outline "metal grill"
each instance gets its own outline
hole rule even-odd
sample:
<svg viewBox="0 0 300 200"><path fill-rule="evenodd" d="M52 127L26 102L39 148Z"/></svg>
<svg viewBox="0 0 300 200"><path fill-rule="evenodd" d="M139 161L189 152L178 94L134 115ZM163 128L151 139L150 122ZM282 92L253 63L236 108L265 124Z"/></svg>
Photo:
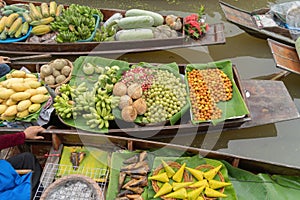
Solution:
<svg viewBox="0 0 300 200"><path fill-rule="evenodd" d="M104 200L105 198L104 194L105 192L106 183L108 179L109 170L108 169L98 168L89 168L81 167L76 170L74 170L72 165L63 165L59 164L47 163L43 171L42 177L41 177L39 186L34 197L34 200L39 200L43 193L47 188L50 184L51 184L56 180L64 176L73 174L77 174L84 175L88 177L89 177L97 182L102 192L102 195L101 200ZM86 200L87 199L84 195L84 192L82 198L80 197L77 199L82 199Z"/></svg>

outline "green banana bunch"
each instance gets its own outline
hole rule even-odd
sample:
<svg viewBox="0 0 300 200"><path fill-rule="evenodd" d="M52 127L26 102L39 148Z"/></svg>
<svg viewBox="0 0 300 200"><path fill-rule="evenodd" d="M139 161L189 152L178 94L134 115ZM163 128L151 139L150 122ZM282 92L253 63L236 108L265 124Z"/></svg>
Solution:
<svg viewBox="0 0 300 200"><path fill-rule="evenodd" d="M61 96L57 95L54 100L56 102L53 105L56 111L56 112L60 117L65 118L71 118L72 116L75 118L77 117L75 113L73 114L73 106L74 102L70 100L68 96L66 94L62 93L61 92Z"/></svg>

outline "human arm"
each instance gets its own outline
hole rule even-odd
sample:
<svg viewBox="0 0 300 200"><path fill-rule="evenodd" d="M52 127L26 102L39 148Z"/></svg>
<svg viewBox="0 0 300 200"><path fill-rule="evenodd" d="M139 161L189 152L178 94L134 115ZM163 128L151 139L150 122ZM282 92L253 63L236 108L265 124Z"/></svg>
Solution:
<svg viewBox="0 0 300 200"><path fill-rule="evenodd" d="M39 126L32 126L25 129L24 132L19 132L14 134L10 134L0 135L0 150L6 148L11 147L22 144L24 143L25 139L43 139L43 137L42 136L38 136L36 135L44 130L45 129Z"/></svg>
<svg viewBox="0 0 300 200"><path fill-rule="evenodd" d="M10 147L12 147L18 145L23 144L25 140L25 133L23 132L17 132L19 133L11 134L0 135L0 150L3 149Z"/></svg>

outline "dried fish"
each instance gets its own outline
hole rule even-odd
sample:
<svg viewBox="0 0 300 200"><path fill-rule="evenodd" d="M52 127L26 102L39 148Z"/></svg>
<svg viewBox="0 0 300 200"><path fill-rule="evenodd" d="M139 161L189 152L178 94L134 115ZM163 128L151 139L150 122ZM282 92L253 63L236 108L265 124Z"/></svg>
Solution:
<svg viewBox="0 0 300 200"><path fill-rule="evenodd" d="M147 153L148 152L144 151L140 153L139 156L139 161L144 161L147 157Z"/></svg>
<svg viewBox="0 0 300 200"><path fill-rule="evenodd" d="M79 162L78 157L76 152L71 152L70 159L71 162L73 166L73 169L76 170L78 168L79 164Z"/></svg>
<svg viewBox="0 0 300 200"><path fill-rule="evenodd" d="M133 174L129 176L131 177L129 178L134 179L140 179L146 176L141 175L137 175Z"/></svg>
<svg viewBox="0 0 300 200"><path fill-rule="evenodd" d="M139 168L139 169L130 170L124 171L126 174L131 175L142 175L144 176L148 173L148 169L143 168Z"/></svg>
<svg viewBox="0 0 300 200"><path fill-rule="evenodd" d="M79 161L79 165L81 163L86 155L86 153L84 152L80 152L78 153Z"/></svg>
<svg viewBox="0 0 300 200"><path fill-rule="evenodd" d="M125 171L134 170L139 168L143 168L142 167L146 169L149 169L148 163L147 161L143 161L141 162L135 163L125 166L121 168L121 171Z"/></svg>
<svg viewBox="0 0 300 200"><path fill-rule="evenodd" d="M137 180L132 184L131 183L130 187L138 187L136 186L140 187L144 187L148 185L148 180L146 176L144 176L144 177Z"/></svg>
<svg viewBox="0 0 300 200"><path fill-rule="evenodd" d="M134 194L132 195L126 195L126 197L130 198L128 199L139 200L143 200L142 196L138 194Z"/></svg>
<svg viewBox="0 0 300 200"><path fill-rule="evenodd" d="M124 172L120 172L119 176L118 187L118 193L122 187L126 177L126 173Z"/></svg>
<svg viewBox="0 0 300 200"><path fill-rule="evenodd" d="M139 161L139 155L137 154L131 157L126 160L123 161L123 164L130 164L135 163Z"/></svg>
<svg viewBox="0 0 300 200"><path fill-rule="evenodd" d="M73 166L74 171L75 170L77 170L80 164L83 160L86 155L86 153L84 152L71 152L70 159L71 162Z"/></svg>
<svg viewBox="0 0 300 200"><path fill-rule="evenodd" d="M125 197L125 196L134 194L134 192L130 190L125 190L121 192L116 196L119 197Z"/></svg>
<svg viewBox="0 0 300 200"><path fill-rule="evenodd" d="M139 187L127 187L124 189L130 190L137 194L142 194L144 190L143 188Z"/></svg>

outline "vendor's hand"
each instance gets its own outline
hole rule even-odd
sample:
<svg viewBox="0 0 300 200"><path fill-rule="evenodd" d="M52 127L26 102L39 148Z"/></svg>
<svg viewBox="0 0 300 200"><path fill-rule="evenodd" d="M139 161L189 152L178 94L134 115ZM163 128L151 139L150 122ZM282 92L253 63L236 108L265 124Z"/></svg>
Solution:
<svg viewBox="0 0 300 200"><path fill-rule="evenodd" d="M29 127L24 130L26 140L27 139L44 139L44 137L42 136L37 136L37 134L45 130L43 127L39 126L32 126L30 127Z"/></svg>

